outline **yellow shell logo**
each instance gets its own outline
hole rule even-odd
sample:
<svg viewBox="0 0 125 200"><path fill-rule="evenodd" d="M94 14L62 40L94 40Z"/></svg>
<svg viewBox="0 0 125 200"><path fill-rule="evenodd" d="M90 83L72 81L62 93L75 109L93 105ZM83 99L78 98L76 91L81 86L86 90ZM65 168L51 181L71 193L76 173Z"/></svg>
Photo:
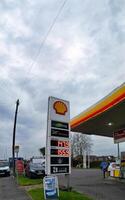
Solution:
<svg viewBox="0 0 125 200"><path fill-rule="evenodd" d="M65 115L67 111L68 111L67 106L64 102L58 101L56 101L53 106L54 110L55 108L56 114Z"/></svg>

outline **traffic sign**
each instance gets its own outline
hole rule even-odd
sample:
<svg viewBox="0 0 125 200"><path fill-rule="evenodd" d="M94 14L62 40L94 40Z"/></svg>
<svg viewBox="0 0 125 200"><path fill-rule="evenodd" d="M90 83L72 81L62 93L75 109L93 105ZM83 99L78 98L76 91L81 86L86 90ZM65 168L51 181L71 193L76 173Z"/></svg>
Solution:
<svg viewBox="0 0 125 200"><path fill-rule="evenodd" d="M19 145L15 145L14 147L14 151L15 153L19 153Z"/></svg>

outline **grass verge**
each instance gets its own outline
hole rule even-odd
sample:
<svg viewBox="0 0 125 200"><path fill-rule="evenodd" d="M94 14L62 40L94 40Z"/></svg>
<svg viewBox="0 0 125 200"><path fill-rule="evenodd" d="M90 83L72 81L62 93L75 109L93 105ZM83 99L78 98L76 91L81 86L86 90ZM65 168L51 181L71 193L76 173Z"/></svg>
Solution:
<svg viewBox="0 0 125 200"><path fill-rule="evenodd" d="M19 176L18 179L18 183L21 187L22 186L34 185L41 184L42 183L42 179L31 179L24 176Z"/></svg>
<svg viewBox="0 0 125 200"><path fill-rule="evenodd" d="M77 192L70 192L60 191L60 198L58 199L63 200L92 200L92 199L81 194ZM34 200L44 200L44 194L43 189L31 189L33 190L29 190L28 193L32 198Z"/></svg>

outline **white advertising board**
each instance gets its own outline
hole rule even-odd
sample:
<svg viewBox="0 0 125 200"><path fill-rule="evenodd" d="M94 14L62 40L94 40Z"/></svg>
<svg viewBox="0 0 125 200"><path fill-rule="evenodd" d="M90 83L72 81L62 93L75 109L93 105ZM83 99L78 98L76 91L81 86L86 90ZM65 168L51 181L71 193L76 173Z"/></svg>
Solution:
<svg viewBox="0 0 125 200"><path fill-rule="evenodd" d="M69 102L65 100L60 99L53 97L49 97L48 102L48 109L47 128L46 148L46 173L47 175L54 174L70 174L71 172L71 150L69 138L70 130L70 124L69 126L70 118L70 109Z"/></svg>
<svg viewBox="0 0 125 200"><path fill-rule="evenodd" d="M51 199L55 199L54 200L58 199L59 195L59 193L58 180L56 176L46 176L46 178L45 176L43 180L44 192L44 197L46 200L49 199L47 200Z"/></svg>

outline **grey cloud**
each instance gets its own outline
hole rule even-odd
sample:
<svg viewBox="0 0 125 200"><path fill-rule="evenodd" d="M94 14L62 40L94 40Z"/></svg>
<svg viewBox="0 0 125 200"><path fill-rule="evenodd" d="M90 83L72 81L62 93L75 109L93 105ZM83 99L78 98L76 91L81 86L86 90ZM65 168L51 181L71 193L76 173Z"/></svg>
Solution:
<svg viewBox="0 0 125 200"><path fill-rule="evenodd" d="M8 120L12 119L13 115L11 110L10 109L5 106L7 105L0 105L0 118L3 119L3 118L7 120Z"/></svg>
<svg viewBox="0 0 125 200"><path fill-rule="evenodd" d="M21 146L21 154L28 156L38 153L38 148L45 145L47 117L47 104L48 96L54 96L69 100L71 104L71 118L90 106L95 103L124 81L124 66L125 62L124 55L125 44L124 29L124 2L120 0L120 2L107 0L105 1L92 0L67 1L67 2L61 14L43 46L43 48L38 57L36 57L42 41L46 34L62 2L54 0L42 1L27 0L27 1L5 1L0 3L1 19L0 23L2 28L0 35L1 48L0 51L0 65L1 69L0 80L1 93L0 102L0 118L4 118L1 122L1 141L4 141L6 146L10 147L12 132L15 107L15 103L18 97L20 100L16 140ZM110 139L102 140L95 139L93 149L94 153L103 152L107 154L114 151L114 147ZM105 150L106 141L109 145L109 149ZM6 17L12 19L7 22ZM5 148L3 144L3 153Z"/></svg>

